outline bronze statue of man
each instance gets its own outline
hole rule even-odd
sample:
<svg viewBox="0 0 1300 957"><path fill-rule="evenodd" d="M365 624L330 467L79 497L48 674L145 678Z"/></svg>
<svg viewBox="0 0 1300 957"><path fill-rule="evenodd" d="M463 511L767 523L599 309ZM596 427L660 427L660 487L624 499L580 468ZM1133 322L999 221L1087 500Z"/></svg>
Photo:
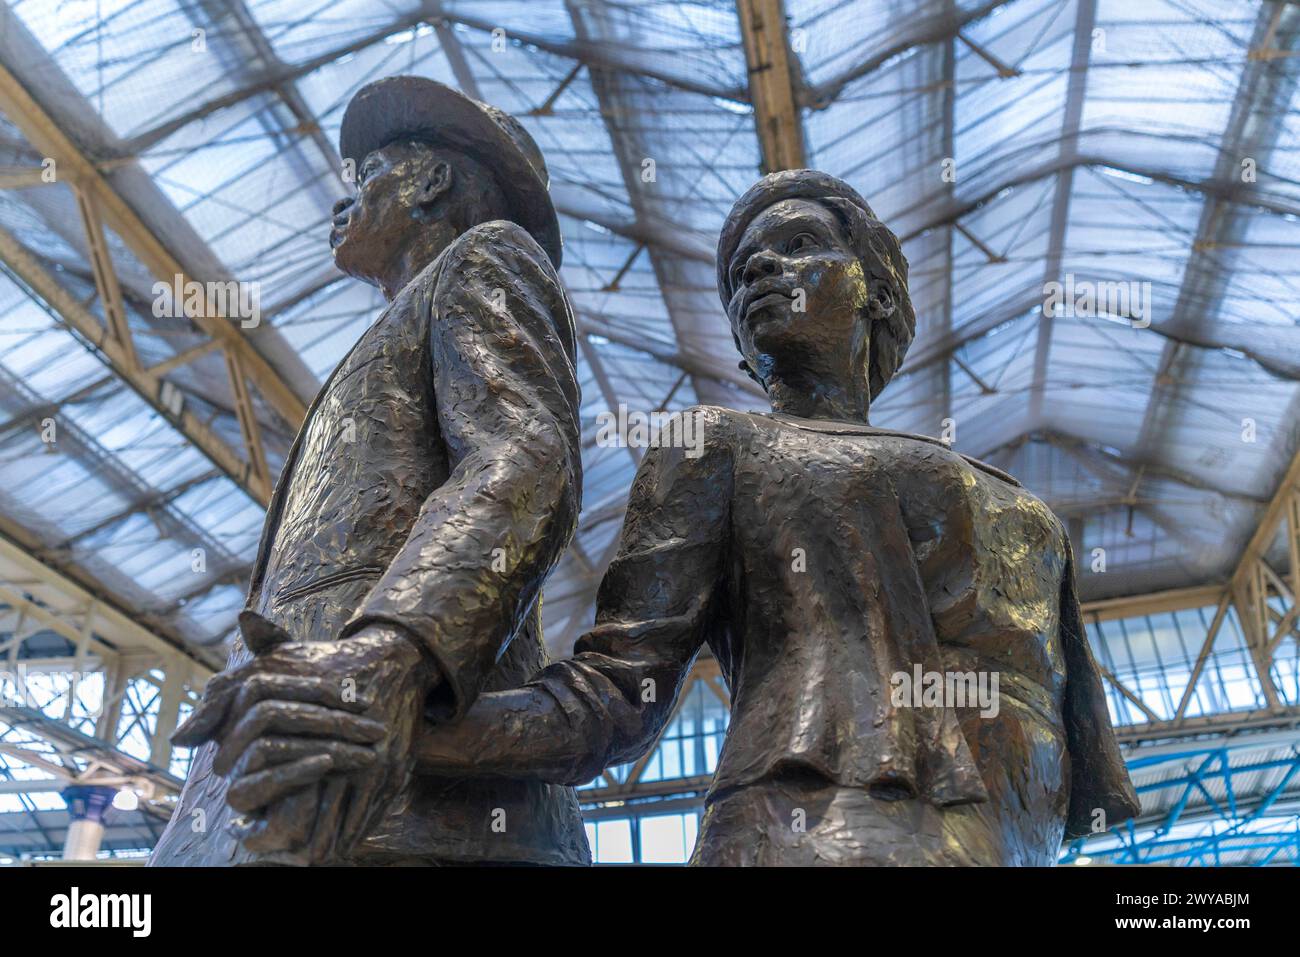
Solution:
<svg viewBox="0 0 1300 957"><path fill-rule="evenodd" d="M313 403L289 454L268 512L237 643L226 671L211 680L202 702L173 740L199 749L176 812L153 855L153 864L504 863L585 864L590 858L573 790L536 781L472 781L414 774L412 744L419 726L461 717L484 690L521 685L546 664L539 613L539 589L573 534L580 498L579 396L572 311L558 277L562 244L541 153L517 120L431 80L405 76L376 81L356 93L341 122L340 153L356 170L357 198L337 204L329 243L341 271L379 287L390 304L341 362Z"/></svg>
<svg viewBox="0 0 1300 957"><path fill-rule="evenodd" d="M731 690L731 719L692 860L705 865L1047 865L1055 862L1063 838L1131 818L1138 806L1118 750L1077 604L1070 545L1059 520L1011 477L927 437L876 429L867 421L871 402L897 371L914 333L905 259L896 239L850 186L823 173L801 169L766 176L736 203L721 234L717 282L745 368L763 385L773 405L771 415L702 407L703 449L651 448L631 490L620 548L599 589L595 627L577 642L575 657L552 665L524 688L484 694L459 724L430 728L417 744L421 767L446 773L518 776L577 784L646 752L669 716L681 681L704 643L711 647Z"/></svg>

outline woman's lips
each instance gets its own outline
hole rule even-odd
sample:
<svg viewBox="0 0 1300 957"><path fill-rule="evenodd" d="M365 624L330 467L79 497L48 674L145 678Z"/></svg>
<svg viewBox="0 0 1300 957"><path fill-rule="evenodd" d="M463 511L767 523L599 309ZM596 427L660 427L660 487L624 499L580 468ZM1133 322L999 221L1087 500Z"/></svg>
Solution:
<svg viewBox="0 0 1300 957"><path fill-rule="evenodd" d="M758 297L749 303L745 311L746 316L750 315L753 311L781 302L788 305L792 300L792 297L782 292L768 292Z"/></svg>

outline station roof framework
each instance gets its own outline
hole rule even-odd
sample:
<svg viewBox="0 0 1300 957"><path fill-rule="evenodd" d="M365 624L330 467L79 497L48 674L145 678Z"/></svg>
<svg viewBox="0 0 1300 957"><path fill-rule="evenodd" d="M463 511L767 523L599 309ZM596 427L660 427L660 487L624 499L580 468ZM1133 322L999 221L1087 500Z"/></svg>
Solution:
<svg viewBox="0 0 1300 957"><path fill-rule="evenodd" d="M190 663L195 681L221 663L242 599L267 497L306 405L334 365L383 307L380 295L334 269L325 239L332 203L347 193L335 142L348 98L369 80L399 72L431 76L517 115L545 152L565 242L564 278L578 315L584 434L584 507L576 543L546 587L547 640L562 654L591 620L595 585L612 554L639 450L597 444L596 415L623 405L642 412L705 403L763 410L763 395L741 372L713 281L715 236L732 201L765 170L806 164L848 179L904 241L919 329L905 364L872 413L876 425L954 438L955 448L1011 471L1066 521L1076 545L1083 599L1101 603L1168 590L1235 586L1279 636L1294 636L1290 597L1264 581L1256 565L1284 566L1290 545L1274 506L1295 483L1300 122L1295 104L1300 7L1271 0L784 0L341 0L15 0L0 10L0 534L98 606L127 616L167 646L156 654ZM261 317L255 329L202 311L158 316L156 282L254 283ZM1111 309L1043 308L1048 282L1109 294ZM1246 658L1279 646L1244 621ZM9 644L35 655L41 632ZM1288 707L1285 674L1268 708Z"/></svg>

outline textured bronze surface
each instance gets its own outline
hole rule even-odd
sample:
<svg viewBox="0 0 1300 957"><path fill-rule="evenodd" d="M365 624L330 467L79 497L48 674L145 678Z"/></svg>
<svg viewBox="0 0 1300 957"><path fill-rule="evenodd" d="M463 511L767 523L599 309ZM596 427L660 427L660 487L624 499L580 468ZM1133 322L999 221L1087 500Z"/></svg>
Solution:
<svg viewBox="0 0 1300 957"><path fill-rule="evenodd" d="M767 176L736 203L719 244L719 286L744 363L773 400L772 415L702 407L703 449L651 448L631 490L620 548L600 587L596 626L578 641L573 658L553 664L523 688L482 695L460 723L423 730L416 743L422 770L578 784L646 752L669 716L682 678L704 644L717 657L731 693L731 720L693 858L701 864L1052 864L1064 837L1126 820L1139 808L1117 747L1080 617L1068 538L1056 516L1013 479L930 438L875 429L868 422L869 403L898 369L915 325L906 289L906 264L895 240L851 187L820 172L792 171ZM997 677L996 708L896 698L897 675L917 672Z"/></svg>
<svg viewBox="0 0 1300 957"><path fill-rule="evenodd" d="M510 217L523 185L508 196L471 148L502 115L488 111L470 122L476 105L433 81L405 78L361 90L344 120L350 147L365 147L356 200L338 205L331 242L340 269L381 287L391 303L336 369L314 402L288 457L267 516L241 628L243 639L174 742L200 746L179 805L152 858L154 864L493 862L583 864L590 858L572 790L538 781L465 781L453 776L413 776L412 737L418 726L463 715L482 691L525 683L546 664L538 607L540 587L572 536L579 507L581 470L573 314L547 251ZM546 181L539 155L510 159L533 170L533 203L544 201ZM461 105L426 143L428 117L453 100ZM541 239L558 258L558 234ZM533 210L521 219L545 223Z"/></svg>

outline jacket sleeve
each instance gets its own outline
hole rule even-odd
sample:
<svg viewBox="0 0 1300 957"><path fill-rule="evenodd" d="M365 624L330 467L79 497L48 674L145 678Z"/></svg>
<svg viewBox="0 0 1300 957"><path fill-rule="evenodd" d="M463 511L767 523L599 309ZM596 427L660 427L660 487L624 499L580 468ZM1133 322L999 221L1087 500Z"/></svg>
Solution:
<svg viewBox="0 0 1300 957"><path fill-rule="evenodd" d="M1060 618L1061 643L1066 663L1066 681L1063 707L1067 746L1071 764L1070 798L1065 837L1071 839L1091 834L1098 810L1105 829L1138 815L1140 803L1130 780L1112 727L1099 672L1090 649L1075 588L1075 577L1072 550L1066 541L1067 561L1061 585Z"/></svg>
<svg viewBox="0 0 1300 957"><path fill-rule="evenodd" d="M679 448L649 449L632 487L619 550L599 586L596 625L576 643L574 657L552 664L524 688L484 694L460 724L431 728L417 745L418 773L501 776L576 785L589 781L607 767L637 759L651 747L671 713L682 682L719 611L717 599L724 570L731 485L729 455L721 443L708 442L701 455ZM697 426L710 436L711 423L701 411Z"/></svg>
<svg viewBox="0 0 1300 957"><path fill-rule="evenodd" d="M538 597L540 587L573 535L580 501L581 467L573 318L562 287L545 254L526 232L512 223L496 222L475 227L449 248L424 288L422 307L431 309L430 353L435 404L452 471L447 481L428 497L405 543L347 625L346 635L375 622L396 624L419 638L437 663L453 714L463 715L478 695L497 658L518 631Z"/></svg>

